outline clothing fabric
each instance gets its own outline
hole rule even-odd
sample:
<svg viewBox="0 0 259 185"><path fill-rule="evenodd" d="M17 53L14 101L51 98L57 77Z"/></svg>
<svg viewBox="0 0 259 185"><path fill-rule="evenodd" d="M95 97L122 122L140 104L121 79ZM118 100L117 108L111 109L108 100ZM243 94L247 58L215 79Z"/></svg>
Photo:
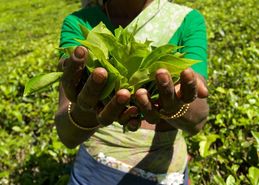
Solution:
<svg viewBox="0 0 259 185"><path fill-rule="evenodd" d="M170 173L174 172L183 173L187 164L187 147L184 139L182 135L182 131L178 130L173 130L165 132L157 132L153 130L149 130L140 128L137 132L130 132L122 133L122 126L118 123L115 122L107 127L100 128L89 140L85 141L83 145L87 148L89 153L96 159L101 151L104 155L112 157L127 164L150 172L159 174L164 173Z"/></svg>
<svg viewBox="0 0 259 185"><path fill-rule="evenodd" d="M74 162L72 170L70 179L68 185L124 185L159 185L159 184L150 180L145 179L141 177L120 171L107 166L100 163L93 159L91 155L90 156L84 147L85 146L80 146L78 153ZM188 170L186 167L184 174L184 178L183 185L188 185ZM179 181L175 180L169 185L174 185L179 184Z"/></svg>

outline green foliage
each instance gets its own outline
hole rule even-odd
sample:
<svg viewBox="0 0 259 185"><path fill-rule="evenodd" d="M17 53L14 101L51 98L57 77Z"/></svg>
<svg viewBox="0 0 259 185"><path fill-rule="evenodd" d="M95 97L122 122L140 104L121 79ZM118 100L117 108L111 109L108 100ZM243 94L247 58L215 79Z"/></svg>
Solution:
<svg viewBox="0 0 259 185"><path fill-rule="evenodd" d="M24 86L28 79L38 74L51 72L56 70L58 55L57 49L61 22L67 14L79 8L79 2L72 0L63 0L59 1L49 0L25 0L21 1L15 0L8 1L0 0L0 76L0 184L23 184L27 185L36 184L66 184L68 177L70 164L76 150L69 150L60 143L54 126L53 119L57 104L57 84L51 86L48 91L26 97L22 96ZM232 0L226 1L204 0L190 1L176 0L175 2L181 3L199 9L207 21L209 48L209 78L208 83L210 91L209 103L210 107L210 116L203 132L196 136L188 139L189 151L192 157L189 167L192 184L203 185L223 184L258 185L258 161L259 145L258 141L259 121L258 115L259 105L258 47L258 6L256 0ZM130 60L137 56L133 56Z"/></svg>
<svg viewBox="0 0 259 185"><path fill-rule="evenodd" d="M259 115L258 116L259 104L259 91L258 58L259 54L258 45L258 27L259 23L258 18L259 14L257 1L253 0L241 1L243 0L216 1L210 0L204 1L200 0L187 2L182 0L176 0L176 2L185 4L201 11L207 22L209 49L209 78L208 83L210 94L209 98L210 110L209 120L202 133L192 138L189 138L189 151L193 158L190 164L190 172L193 184L217 185L220 184L234 184L236 185L253 184L259 177L253 172L259 169L258 160L259 154L258 145ZM214 139L210 140L213 134Z"/></svg>
<svg viewBox="0 0 259 185"><path fill-rule="evenodd" d="M24 96L27 96L33 93L34 92L36 92L44 90L49 86L59 81L63 73L61 72L52 72L45 74L41 74L36 76L31 79L26 83L24 92Z"/></svg>
<svg viewBox="0 0 259 185"><path fill-rule="evenodd" d="M68 173L75 150L68 150L59 141L54 125L54 113L57 107L58 94L57 91L57 84L53 85L46 91L37 95L23 97L23 93L25 84L29 79L37 74L50 72L56 70L58 59L58 42L61 24L65 16L74 10L79 8L79 4L50 0L43 1L39 0L25 0L21 1L15 0L8 1L0 0L0 9L1 13L0 20L0 103L0 185L22 184L26 185L37 184L56 184L60 178L65 179Z"/></svg>

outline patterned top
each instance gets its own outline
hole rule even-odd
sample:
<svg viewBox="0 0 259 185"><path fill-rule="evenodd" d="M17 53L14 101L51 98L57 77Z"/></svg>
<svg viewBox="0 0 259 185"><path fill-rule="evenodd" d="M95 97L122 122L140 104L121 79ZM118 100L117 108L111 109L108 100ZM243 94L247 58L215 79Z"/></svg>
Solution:
<svg viewBox="0 0 259 185"><path fill-rule="evenodd" d="M87 140L84 144L91 155L97 158L101 151L105 156L109 156L129 165L157 174L164 173L171 173L176 172L183 173L187 163L187 148L181 131L177 130L165 132L157 132L150 130L140 129L136 132L122 133L122 127L116 122L109 126L98 129L92 137ZM147 39L154 41L154 45L161 45L166 43L170 43L176 45L185 46L179 51L185 53L185 57L203 61L192 66L195 71L207 78L207 49L206 30L204 18L198 11L163 0L154 0L148 7L144 9L140 15L129 24L126 29L131 30L132 26L137 23L141 28L136 35L136 39L140 41ZM73 39L85 39L80 30L78 24L84 25L89 29L97 25L102 20L112 32L115 28L99 6L92 6L80 10L66 17L63 23L61 32L60 47L67 47L81 45Z"/></svg>

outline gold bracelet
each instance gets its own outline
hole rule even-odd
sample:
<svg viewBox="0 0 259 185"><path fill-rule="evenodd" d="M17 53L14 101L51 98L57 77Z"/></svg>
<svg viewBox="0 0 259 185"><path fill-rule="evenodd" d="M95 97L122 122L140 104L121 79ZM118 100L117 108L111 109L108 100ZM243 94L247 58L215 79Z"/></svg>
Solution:
<svg viewBox="0 0 259 185"><path fill-rule="evenodd" d="M162 114L160 114L160 118L167 120L170 119L176 119L181 117L188 111L190 104L184 104L180 109L180 110L173 115L169 116Z"/></svg>
<svg viewBox="0 0 259 185"><path fill-rule="evenodd" d="M92 127L83 127L77 124L73 119L71 115L71 107L72 103L70 102L69 101L67 112L68 112L68 116L71 123L76 127L82 130L87 131L91 131L96 129L100 127L100 124L96 126Z"/></svg>

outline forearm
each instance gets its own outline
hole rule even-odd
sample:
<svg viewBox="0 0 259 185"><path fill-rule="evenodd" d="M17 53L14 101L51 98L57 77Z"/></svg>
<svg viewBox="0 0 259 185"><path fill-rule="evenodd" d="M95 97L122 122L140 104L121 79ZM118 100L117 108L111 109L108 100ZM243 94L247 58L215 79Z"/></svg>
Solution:
<svg viewBox="0 0 259 185"><path fill-rule="evenodd" d="M175 119L167 120L167 124L168 123L174 127L182 130L185 131L191 135L195 135L196 134L201 130L205 123L207 119L207 117L209 113L209 107L207 103L207 99L206 98L200 99L202 98L197 98L191 103L190 104L189 108L187 111L181 118Z"/></svg>
<svg viewBox="0 0 259 185"><path fill-rule="evenodd" d="M61 87L60 93L59 108L55 116L55 122L57 130L57 132L61 141L69 148L73 148L80 144L89 138L96 130L97 129L94 130L86 131L79 128L74 125L68 115L68 106L69 102L64 96L64 94ZM89 128L94 127L98 124L96 120L96 118L95 113L90 114L83 111L76 105L72 103L71 110L71 116L74 122L83 127Z"/></svg>

